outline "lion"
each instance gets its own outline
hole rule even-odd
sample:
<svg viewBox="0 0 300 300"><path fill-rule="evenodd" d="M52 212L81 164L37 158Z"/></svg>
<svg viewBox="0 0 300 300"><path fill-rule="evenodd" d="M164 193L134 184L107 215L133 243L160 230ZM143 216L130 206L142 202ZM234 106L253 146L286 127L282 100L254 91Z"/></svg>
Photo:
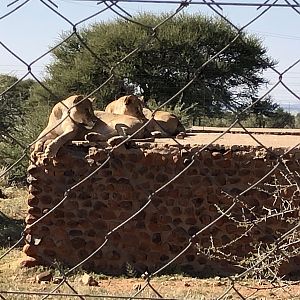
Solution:
<svg viewBox="0 0 300 300"><path fill-rule="evenodd" d="M156 136L160 136L167 137L172 136L181 135L181 137L186 135L186 131L184 127L178 118L178 117L171 113L164 111L157 111L152 120L152 111L144 107L144 99L133 95L128 95L120 98L108 104L104 112L108 112L116 114L130 115L139 119L145 121L151 120L147 126L147 131L151 133Z"/></svg>
<svg viewBox="0 0 300 300"><path fill-rule="evenodd" d="M67 142L76 137L80 129L84 128L88 130L92 129L98 120L93 111L92 103L94 99L90 98L86 98L82 95L73 95L64 100L57 103L53 108L50 114L47 127L40 133L37 139L32 154L33 158L38 152L42 152L44 143L50 140L51 141L46 147L44 152L47 157L55 157L59 149Z"/></svg>
<svg viewBox="0 0 300 300"><path fill-rule="evenodd" d="M105 111L105 112L110 113L112 113L122 115L129 115L137 118L143 121L147 121L143 113L143 107L142 103L138 97L134 95L127 95L121 97L116 100L113 101L106 106Z"/></svg>
<svg viewBox="0 0 300 300"><path fill-rule="evenodd" d="M125 138L134 133L139 129L141 130L133 137L139 139L144 139L146 130L144 128L140 129L143 125L144 121L129 115L120 115L98 111L93 111L92 104L93 99L89 98L85 98L81 95L74 95L56 104L53 108L49 117L48 124L38 137L32 154L33 159L38 152L41 152L45 143L49 142L44 151L45 156L51 158L56 156L59 149L70 140L80 139L90 141L107 141L113 137L118 137Z"/></svg>
<svg viewBox="0 0 300 300"><path fill-rule="evenodd" d="M135 139L143 139L148 136L145 128L140 128L144 125L144 121L132 116L128 115L122 115L110 113L103 111L98 111L94 111L94 112L98 120L97 121L92 129L85 135L85 139L89 141L108 141L111 137L125 138L134 134L138 130L139 130L134 136Z"/></svg>
<svg viewBox="0 0 300 300"><path fill-rule="evenodd" d="M163 137L174 136L179 136L181 137L186 135L186 131L184 127L177 116L169 112L165 111L156 111L154 115L150 109L144 107L143 109L143 113L148 120L151 120L147 127L147 129L151 132L160 132ZM153 115L153 119L152 120L152 115Z"/></svg>

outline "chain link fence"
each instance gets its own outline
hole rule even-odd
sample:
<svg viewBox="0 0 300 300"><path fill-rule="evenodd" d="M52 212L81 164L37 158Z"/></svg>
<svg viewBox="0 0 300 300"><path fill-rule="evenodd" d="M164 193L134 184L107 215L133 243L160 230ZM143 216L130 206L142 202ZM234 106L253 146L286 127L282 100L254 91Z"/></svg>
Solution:
<svg viewBox="0 0 300 300"><path fill-rule="evenodd" d="M151 193L142 207L126 220L119 220L119 224L107 233L102 244L83 260L66 271L58 264L54 266L59 270L62 279L53 289L46 287L40 292L29 288L25 290L5 290L0 287L0 299L21 299L35 297L42 299L64 297L86 299L90 298L119 299L151 299L158 298L167 299L159 292L153 279L162 273L192 247L196 245L199 237L206 231L212 228L219 221L226 217L242 231L235 239L218 246L214 245L214 236L211 237L211 246L205 247L198 244L199 252L212 259L224 258L240 268L241 272L223 279L221 292L215 299L259 299L255 297L264 290L272 291L275 300L277 293L288 299L297 299L300 295L297 289L298 281L287 280L278 273L279 267L291 258L299 256L299 206L294 203L299 202L299 170L291 170L285 159L299 147L298 143L278 154L254 136L243 124L243 114L254 106L261 100L269 96L277 86L283 87L290 95L299 100L299 95L284 81L284 76L298 67L299 58L282 71L277 70L275 66L270 68L278 78L261 97L239 110L224 103L236 118L229 127L196 152L190 154L184 168L170 180ZM227 194L230 204L225 207L217 207L219 216L191 236L184 248L160 268L153 272L143 274L144 283L130 296L104 295L99 292L91 294L80 294L70 279L77 270L109 243L112 235L148 208L157 194L165 189L192 167L201 153L217 142L235 126L239 126L244 132L272 157L272 166L254 184L234 195ZM39 4L44 6L50 14L55 14L57 18L64 20L68 33L61 42L31 61L23 60L21 49L13 48L0 39L1 50L15 58L27 71L0 94L2 102L9 93L26 79L31 78L36 82L55 99L59 99L55 91L48 87L35 70L35 66L39 65L45 57L63 45L71 38L75 38L85 50L101 64L101 59L81 35L80 28L85 23L101 17L108 10L115 16L144 29L147 34L143 42L137 47L131 50L119 59L111 69L105 81L99 83L97 88L89 91L88 97L92 96L119 76L119 69L125 61L129 61L140 50L158 37L159 30L172 19L192 6L200 10L204 8L223 20L235 31L235 35L227 45L211 56L196 70L188 83L178 87L173 96L159 106L154 113L166 105L177 101L201 74L207 65L216 60L221 60L225 50L235 44L238 39L243 39L245 33L253 23L263 20L266 14L272 10L289 10L294 14L300 15L300 4L296 1L194 1L190 0L178 1L159 1L155 0L133 1L80 1L80 3L88 3L95 10L87 17L75 22L60 12L60 1L40 0ZM273 234L270 243L260 243L255 246L255 251L244 260L226 251L230 246L256 230L264 230L264 224L272 219L280 219L287 223L286 231ZM164 20L152 26L138 22L125 8L125 4L134 4L170 5L177 7ZM26 227L33 227L55 211L67 200L70 193L78 188L107 165L116 150L135 137L135 133L109 151L106 160L87 176L66 190L61 201L36 221ZM9 173L13 173L16 167L30 159L30 148L37 140L25 145L3 125L0 129L2 139L14 143L22 148L23 153L2 172L3 179ZM255 189L274 196L274 209L266 208L264 214L258 213L255 208L244 201L244 196ZM232 7L256 8L257 15L241 26L230 20L225 15L226 10ZM17 0L6 4L5 13L0 15L0 22L18 16L31 0ZM25 238L24 233L15 244L1 253L0 261L9 258L13 250L22 244ZM147 288L155 293L155 298L141 296ZM246 278L252 278L256 280L253 284L245 283ZM71 292L63 293L60 289L67 286ZM283 192L292 187L293 193L287 195ZM183 147L180 140L174 138L175 143ZM149 124L150 120L144 124L143 128ZM297 52L297 48L290 51Z"/></svg>

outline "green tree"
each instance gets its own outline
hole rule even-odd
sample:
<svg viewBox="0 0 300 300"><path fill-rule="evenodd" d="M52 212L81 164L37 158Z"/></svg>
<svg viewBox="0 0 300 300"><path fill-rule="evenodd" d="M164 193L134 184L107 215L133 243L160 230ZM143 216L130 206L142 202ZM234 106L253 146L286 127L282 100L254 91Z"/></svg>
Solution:
<svg viewBox="0 0 300 300"><path fill-rule="evenodd" d="M6 75L0 75L0 167L10 166L18 160L24 153L25 147L35 139L45 125L50 111L49 106L44 103L40 103L38 104L36 100L32 98L32 92L36 87L36 83L34 80L30 79L19 81L17 77ZM18 180L26 178L26 169L28 165L28 160L24 159L18 163L8 176L9 176L9 181Z"/></svg>
<svg viewBox="0 0 300 300"><path fill-rule="evenodd" d="M79 32L84 42L93 53L88 50L74 34L59 47L53 51L53 61L48 67L48 77L45 83L58 97L63 97L71 93L88 93L100 86L110 76L110 70L114 67L114 79L96 94L101 101L98 105L102 106L113 99L121 93L130 89L138 91L147 99L156 99L159 104L169 98L192 79L202 65L232 41L236 37L236 33L231 26L221 19L198 15L190 15L182 14L171 19L158 29L154 38L148 43L149 30L144 27L122 20L95 24ZM226 103L238 109L242 104L250 103L262 84L266 82L261 72L276 63L266 55L266 50L262 43L257 37L246 34L242 34L215 59L208 63L190 87L184 91L182 101L188 106L195 103L194 113L215 116L221 113ZM141 14L134 19L138 22L152 26L161 22L167 15L161 15ZM143 48L117 66L118 61L144 42ZM60 39L65 39L70 33L64 33Z"/></svg>
<svg viewBox="0 0 300 300"><path fill-rule="evenodd" d="M18 126L23 123L26 109L25 109L27 101L30 95L30 91L35 82L31 79L29 79L18 82L18 78L14 76L6 75L0 75L0 128L1 136L15 132Z"/></svg>
<svg viewBox="0 0 300 300"><path fill-rule="evenodd" d="M279 105L273 101L271 97L267 97L265 98L260 100L254 103L253 105L249 110L250 114L255 115L256 125L255 127L263 128L261 127L267 127L266 124L266 120L268 119L272 120L272 119L277 117L277 110L279 109Z"/></svg>
<svg viewBox="0 0 300 300"><path fill-rule="evenodd" d="M295 117L291 114L288 112L284 111L284 109L280 107L275 110L273 115L267 119L266 123L266 127L273 128L294 128L295 126Z"/></svg>
<svg viewBox="0 0 300 300"><path fill-rule="evenodd" d="M295 128L300 128L300 113L297 113L295 117Z"/></svg>

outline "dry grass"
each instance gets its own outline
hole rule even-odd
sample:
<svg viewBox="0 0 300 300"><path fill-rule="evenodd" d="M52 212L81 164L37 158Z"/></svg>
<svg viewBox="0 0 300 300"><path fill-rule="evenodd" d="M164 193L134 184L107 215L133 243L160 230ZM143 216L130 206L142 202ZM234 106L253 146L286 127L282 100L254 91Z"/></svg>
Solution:
<svg viewBox="0 0 300 300"><path fill-rule="evenodd" d="M13 244L20 239L22 231L24 227L24 220L26 215L27 207L26 201L27 193L27 188L20 188L13 186L14 187L3 188L2 190L3 194L8 198L4 199L0 199L0 247L8 247Z"/></svg>
<svg viewBox="0 0 300 300"><path fill-rule="evenodd" d="M13 250L0 261L0 294L6 295L6 291L21 291L25 292L23 295L12 294L7 294L8 299L41 299L41 295L26 295L26 292L34 292L48 293L58 286L52 282L46 283L38 283L35 276L50 268L39 267L29 268L21 268L19 263L22 258L22 252L19 250ZM151 281L152 286L164 297L182 299L213 299L210 287L218 285L218 279L208 280L194 279L182 276L163 276L155 278ZM68 283L75 289L77 293L84 295L122 296L131 297L144 283L144 279L126 278L116 278L104 276L100 274L89 274L98 282L98 286L87 286L81 283L80 279L83 275L83 271L79 271L68 279ZM149 286L140 295L140 297L158 297ZM56 293L60 293L75 294L67 284L63 284ZM57 296L53 299L75 299L78 297L70 296ZM59 277L59 271L52 269L53 274ZM1 249L0 255L5 250ZM113 299L105 297L101 299Z"/></svg>
<svg viewBox="0 0 300 300"><path fill-rule="evenodd" d="M201 300L216 299L232 287L229 280L220 278L202 279L187 277L179 275L177 276L162 276L151 279L151 286L161 295L165 298L178 299L197 299ZM41 299L41 295L28 295L24 293L20 295L14 294L7 294L1 291L13 291L49 293L59 285L52 283L37 283L35 279L36 275L44 271L43 267L26 269L20 267L18 263L21 256L19 251L14 250L10 255L1 261L0 260L0 293L10 299ZM55 292L59 294L74 294L73 288L78 293L82 295L97 295L97 299L118 299L117 297L111 298L113 296L129 297L135 294L144 284L144 279L106 277L99 274L91 274L98 283L98 286L86 286L80 280L83 272L78 272L68 279L69 286L65 283ZM299 288L295 286L280 288L272 288L272 284L265 282L259 283L249 280L241 284L235 284L235 288L247 299L300 299L300 293ZM148 285L144 291L139 294L139 297L149 297L158 298L158 296ZM242 299L232 288L223 299ZM61 296L57 295L50 299L78 299L78 297L72 296ZM57 269L52 271L58 276ZM85 299L90 299L86 296ZM289 295L295 296L293 298Z"/></svg>
<svg viewBox="0 0 300 300"><path fill-rule="evenodd" d="M11 187L7 187L2 189L3 193L7 196L7 199L0 199L0 211L9 217L12 218L20 220L24 220L27 210L27 199L28 191L26 187L22 187L12 186Z"/></svg>
<svg viewBox="0 0 300 300"><path fill-rule="evenodd" d="M10 174L5 174L6 170L7 172L7 167L3 166L0 166L0 188L2 188L8 185L9 175Z"/></svg>

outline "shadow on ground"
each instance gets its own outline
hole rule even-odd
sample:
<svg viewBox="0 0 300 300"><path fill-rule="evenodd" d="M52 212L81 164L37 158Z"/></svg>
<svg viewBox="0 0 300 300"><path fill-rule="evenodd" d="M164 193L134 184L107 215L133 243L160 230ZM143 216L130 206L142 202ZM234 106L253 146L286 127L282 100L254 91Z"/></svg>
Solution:
<svg viewBox="0 0 300 300"><path fill-rule="evenodd" d="M0 247L4 247L11 246L18 241L21 237L22 232L24 229L25 225L24 221L10 218L0 211Z"/></svg>

